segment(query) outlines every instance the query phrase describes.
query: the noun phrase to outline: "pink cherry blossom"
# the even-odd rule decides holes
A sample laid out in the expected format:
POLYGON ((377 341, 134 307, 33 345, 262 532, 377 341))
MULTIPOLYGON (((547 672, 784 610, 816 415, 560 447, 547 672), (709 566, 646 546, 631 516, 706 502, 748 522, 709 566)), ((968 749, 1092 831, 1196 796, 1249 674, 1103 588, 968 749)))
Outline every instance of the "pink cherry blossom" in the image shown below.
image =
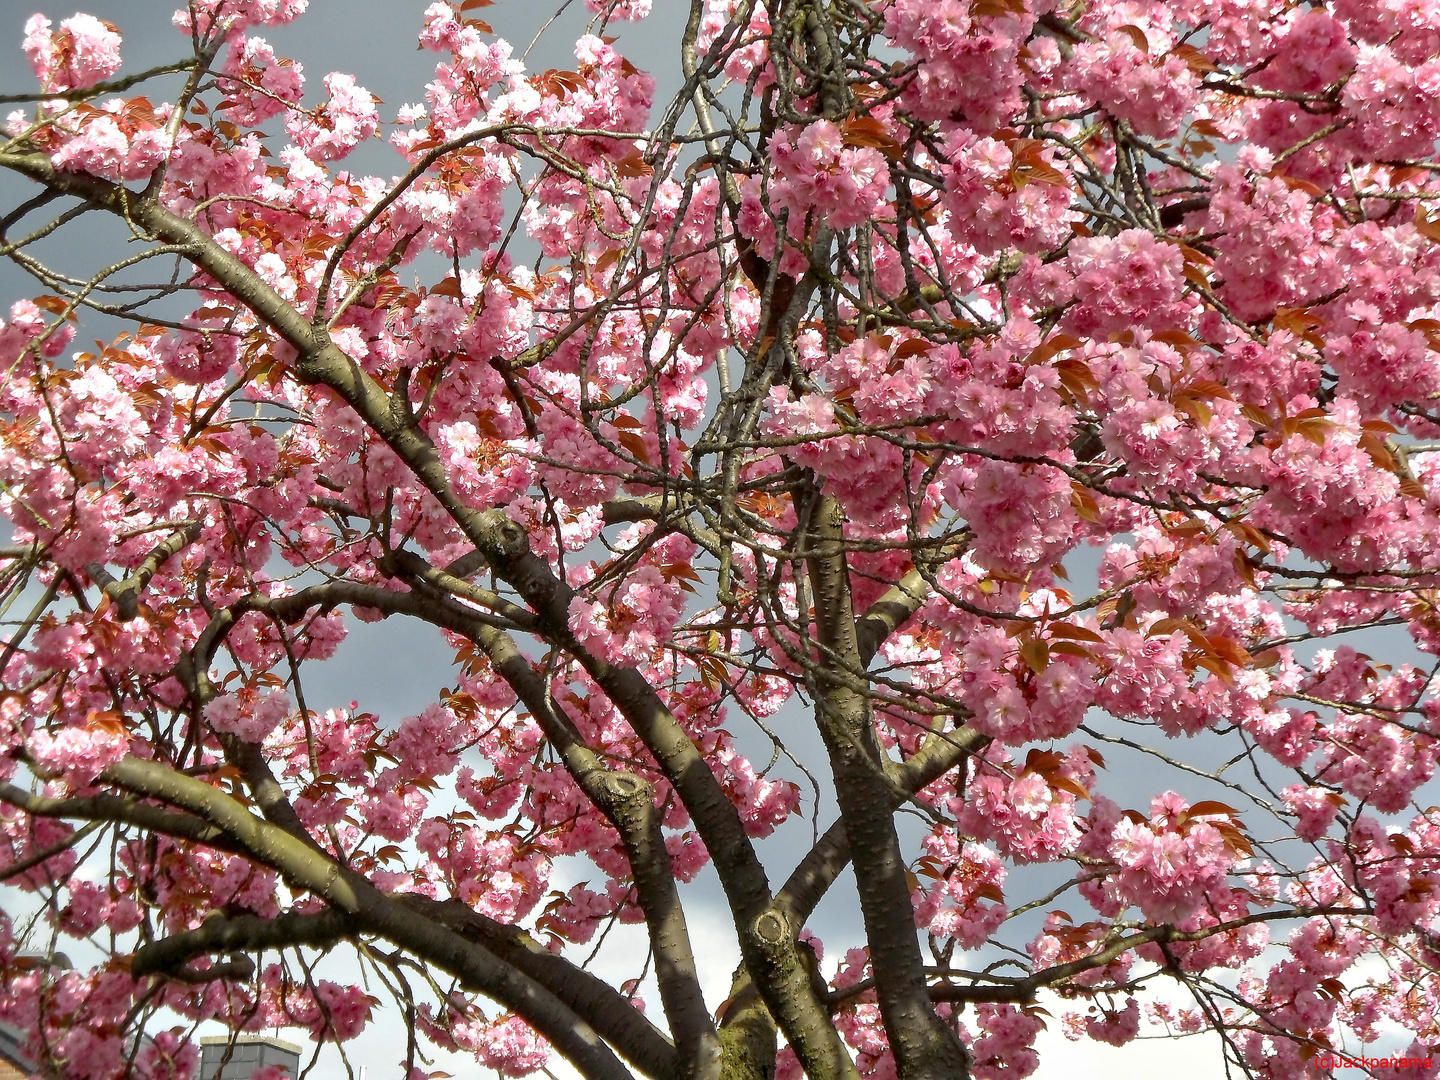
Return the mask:
POLYGON ((38 14, 28 20, 25 28, 24 51, 33 71, 46 91, 62 92, 87 88, 113 75, 120 67, 120 33, 113 25, 86 14, 78 14, 61 21, 57 30, 52 31, 50 19, 38 14))
POLYGON ((287 114, 286 127, 292 139, 312 160, 321 161, 335 160, 346 156, 362 141, 378 133, 378 115, 373 97, 350 76, 342 73, 332 73, 324 78, 329 100, 310 112, 294 111, 287 114))
POLYGON ((128 739, 107 725, 95 724, 84 728, 74 727, 66 728, 53 736, 47 731, 38 731, 30 738, 29 753, 36 764, 47 773, 63 776, 72 786, 83 787, 93 783, 106 768, 120 760, 128 750, 128 739))
MULTIPOLYGON (((16 24, 38 83, 7 117, 5 253, 31 285, 0 324, 0 609, 0 872, 14 892, 0 918, 0 1016, 43 1072, 94 1080, 191 1078, 202 1033, 271 1031, 314 1045, 320 1072, 369 1037, 413 1080, 450 1055, 503 1075, 758 1076, 1019 1077, 1040 1072, 1051 993, 1061 1034, 1118 1048, 1155 1034, 1214 1033, 1253 1076, 1296 1078, 1332 1047, 1432 1042, 1440 1006, 1440 685, 1421 654, 1440 653, 1440 5, 1417 1, 902 0, 786 6, 707 0, 686 13, 642 0, 586 0, 529 45, 548 13, 469 2, 428 2, 414 22, 426 77, 383 106, 364 51, 307 99, 316 53, 285 29, 305 0, 196 0, 177 12, 164 67, 120 80, 119 31, 88 15, 16 24), (37 940, 68 952, 73 969, 23 956, 37 940)), ((391 33, 379 7, 352 37, 391 33)))
POLYGON ((277 57, 273 49, 262 37, 243 37, 226 52, 225 74, 232 77, 225 83, 229 90, 227 112, 234 122, 243 125, 254 125, 285 111, 288 105, 299 105, 304 85, 303 66, 277 57))

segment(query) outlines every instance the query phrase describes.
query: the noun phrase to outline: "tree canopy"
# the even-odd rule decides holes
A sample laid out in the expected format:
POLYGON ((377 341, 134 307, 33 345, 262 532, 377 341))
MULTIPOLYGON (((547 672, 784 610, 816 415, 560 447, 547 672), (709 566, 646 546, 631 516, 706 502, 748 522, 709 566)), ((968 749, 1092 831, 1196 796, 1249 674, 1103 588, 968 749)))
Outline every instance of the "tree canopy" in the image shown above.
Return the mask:
POLYGON ((176 63, 122 72, 121 29, 87 14, 23 25, 34 89, 6 98, 0 251, 33 285, 0 325, 0 507, 13 532, 0 557, 0 880, 35 895, 0 918, 0 1010, 45 1076, 190 1080, 202 1033, 285 1028, 342 1045, 387 1017, 407 1032, 378 1075, 434 1076, 434 1051, 463 1051, 506 1077, 568 1069, 590 1080, 1027 1077, 1041 1028, 1119 1046, 1143 1033, 1217 1032, 1228 1067, 1254 1078, 1328 1074, 1337 1054, 1387 1047, 1376 1075, 1436 1076, 1392 1056, 1440 1057, 1440 807, 1423 808, 1440 754, 1440 158, 1440 4, 1429 0, 696 0, 651 13, 649 0, 594 0, 571 68, 538 70, 482 20, 492 0, 416 7, 420 47, 439 55, 420 104, 385 105, 347 72, 316 79, 262 36, 305 12, 306 0, 193 0, 174 15, 176 63), (363 677, 346 708, 307 703, 306 690, 356 622, 393 624, 396 651, 443 636, 454 674, 410 717, 370 712, 363 677), (615 923, 645 925, 649 945, 625 980, 606 981, 586 961, 615 923), (742 962, 707 1001, 717 950, 694 930, 710 881, 742 962), (676 55, 623 56, 616 28, 639 19, 675 21, 676 55), (821 902, 855 912, 861 936, 827 933, 821 902), (103 218, 125 243, 87 242, 103 218))

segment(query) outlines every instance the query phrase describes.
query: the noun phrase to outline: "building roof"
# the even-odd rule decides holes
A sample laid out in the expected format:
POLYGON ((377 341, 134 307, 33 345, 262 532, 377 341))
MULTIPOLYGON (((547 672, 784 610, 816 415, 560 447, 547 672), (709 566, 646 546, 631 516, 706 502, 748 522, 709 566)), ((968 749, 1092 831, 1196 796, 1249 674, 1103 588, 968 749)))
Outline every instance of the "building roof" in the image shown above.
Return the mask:
POLYGON ((19 1029, 9 1024, 0 1022, 0 1080, 11 1080, 15 1077, 27 1077, 35 1071, 35 1064, 22 1052, 23 1034, 19 1029))
POLYGON ((239 1045, 249 1045, 260 1044, 297 1055, 301 1053, 302 1047, 273 1036, 245 1033, 237 1033, 215 1036, 204 1036, 199 1040, 201 1046, 223 1046, 232 1043, 239 1045))

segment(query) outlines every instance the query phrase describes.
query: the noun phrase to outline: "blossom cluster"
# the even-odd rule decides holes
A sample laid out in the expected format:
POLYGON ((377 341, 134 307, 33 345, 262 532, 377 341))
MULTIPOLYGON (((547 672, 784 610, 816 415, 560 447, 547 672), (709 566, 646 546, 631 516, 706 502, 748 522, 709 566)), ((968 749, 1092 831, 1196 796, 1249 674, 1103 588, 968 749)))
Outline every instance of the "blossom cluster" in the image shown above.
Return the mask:
MULTIPOLYGON (((963 957, 995 946, 1081 1006, 1062 1019, 1067 1034, 1121 1047, 1156 1022, 1186 1032, 1218 1024, 1254 1076, 1301 1076, 1316 1049, 1402 1030, 1432 1041, 1440 1002, 1440 814, 1427 806, 1440 764, 1440 687, 1423 664, 1375 661, 1361 647, 1440 653, 1440 5, 1428 0, 1094 0, 891 0, 795 8, 706 0, 691 13, 686 96, 668 105, 615 25, 657 16, 649 0, 590 0, 570 70, 540 70, 461 2, 431 2, 416 21, 433 79, 392 113, 348 72, 318 73, 276 51, 307 0, 191 0, 172 20, 205 65, 174 84, 121 76, 120 31, 89 14, 23 24, 35 100, 7 116, 5 166, 48 189, 5 218, 5 251, 45 285, 0 321, 0 602, 16 616, 0 665, 0 875, 41 895, 51 930, 114 951, 91 971, 49 970, 22 957, 0 912, 0 1012, 52 1072, 92 1080, 190 1078, 198 1062, 185 1027, 133 1042, 152 1009, 237 1030, 284 1025, 320 1042, 356 1039, 380 1003, 351 978, 268 957, 254 975, 209 952, 137 979, 156 940, 201 938, 221 923, 319 926, 349 888, 461 938, 562 965, 659 914, 643 883, 719 876, 738 912, 766 890, 758 853, 744 888, 729 878, 765 839, 826 815, 826 766, 794 724, 807 709, 835 743, 839 714, 865 724, 856 745, 925 829, 847 829, 861 874, 881 835, 909 846, 900 939, 922 930, 952 991, 962 971, 983 1003, 935 1006, 982 1080, 1031 1075, 1044 1022, 1017 981, 963 957), (309 672, 339 652, 349 621, 424 622, 454 672, 430 699, 403 710, 314 700, 309 672), (121 219, 141 256, 90 281, 41 265, 75 201, 121 219), (1234 1013, 1142 1007, 1136 988, 1156 974, 1227 985, 1234 1013), (596 797, 597 777, 622 771, 649 786, 654 845, 596 797), (1058 865, 1074 895, 1040 919, 1025 888, 1058 865), (132 321, 88 352, 75 325, 87 307, 132 321), (182 266, 132 304, 159 257, 182 266), (1143 780, 1148 810, 1115 801, 1143 780), (662 874, 631 865, 644 846, 662 874)), ((893 963, 803 931, 793 959, 815 966, 810 1005, 871 1077, 916 1073, 893 1029, 893 963)), ((504 1012, 437 981, 414 1006, 416 1035, 510 1077, 543 1072, 565 1032, 516 983, 504 1012)), ((775 1075, 819 1071, 793 1016, 775 1075)), ((609 1006, 653 1006, 637 980, 609 1006)))

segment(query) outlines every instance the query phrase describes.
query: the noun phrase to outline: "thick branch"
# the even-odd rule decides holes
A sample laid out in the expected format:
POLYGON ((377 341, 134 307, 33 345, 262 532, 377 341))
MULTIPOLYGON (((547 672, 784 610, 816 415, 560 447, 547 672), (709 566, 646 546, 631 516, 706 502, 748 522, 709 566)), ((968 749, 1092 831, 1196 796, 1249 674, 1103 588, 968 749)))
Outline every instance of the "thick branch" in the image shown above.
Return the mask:
MULTIPOLYGON (((796 925, 803 925, 832 884, 850 863, 851 851, 842 820, 837 821, 822 835, 793 871, 775 898, 778 905, 796 925)), ((938 731, 928 736, 917 752, 903 763, 884 762, 894 794, 913 795, 952 769, 970 755, 981 751, 990 740, 966 726, 947 732, 938 731)), ((867 668, 885 639, 911 618, 926 601, 925 578, 918 570, 911 570, 856 619, 856 642, 859 666, 867 668)), ((900 805, 899 800, 892 800, 892 809, 900 805)))
MULTIPOLYGON (((292 888, 311 892, 325 900, 331 908, 351 917, 357 930, 379 935, 459 979, 466 988, 481 992, 523 1016, 586 1076, 604 1080, 630 1080, 631 1074, 592 1028, 541 984, 442 926, 414 918, 414 913, 379 891, 365 879, 283 829, 251 814, 241 804, 205 782, 176 772, 161 763, 127 757, 104 772, 101 779, 141 795, 178 806, 213 826, 250 858, 277 871, 292 888)), ((49 816, 71 816, 61 802, 49 816)))
POLYGON ((911 569, 901 580, 875 601, 856 621, 856 645, 859 664, 862 669, 869 665, 883 641, 915 615, 928 597, 924 576, 916 569, 911 569))
MULTIPOLYGON (((795 868, 776 897, 776 904, 798 925, 804 925, 823 895, 851 862, 851 849, 842 818, 834 823, 820 838, 795 868)), ((938 779, 969 756, 983 749, 990 740, 967 726, 948 732, 932 734, 913 757, 888 769, 892 788, 892 799, 896 789, 912 794, 938 779)), ((900 805, 898 801, 892 801, 892 809, 900 805)))
POLYGON ((323 946, 331 944, 353 933, 352 921, 342 912, 329 910, 315 913, 288 913, 269 919, 251 915, 227 917, 221 912, 213 912, 195 929, 174 934, 141 947, 132 959, 131 972, 138 979, 152 974, 183 978, 186 965, 193 959, 214 953, 245 953, 268 949, 284 949, 303 945, 323 946))
MULTIPOLYGON (((884 759, 870 721, 868 700, 846 680, 828 678, 823 664, 814 671, 817 721, 830 758, 844 828, 853 856, 866 867, 856 878, 882 1018, 902 1080, 951 1080, 968 1075, 968 1056, 952 1030, 937 1016, 929 999, 904 861, 894 823, 892 793, 884 771, 884 759)), ((832 496, 820 494, 814 507, 807 563, 820 647, 833 663, 852 676, 862 671, 843 543, 843 513, 832 496)))
POLYGON ((129 622, 138 616, 138 598, 155 574, 166 561, 197 540, 201 534, 202 526, 197 520, 186 523, 152 551, 135 571, 123 580, 117 580, 99 563, 91 563, 86 568, 92 580, 101 587, 106 597, 116 605, 120 621, 129 622))
MULTIPOLYGON (((184 249, 196 265, 297 350, 295 373, 303 382, 330 387, 388 444, 494 567, 547 622, 547 630, 583 662, 647 745, 681 799, 711 853, 725 887, 748 960, 763 961, 751 929, 771 905, 768 881, 735 809, 688 736, 641 675, 632 669, 615 669, 580 650, 565 627, 570 588, 528 551, 523 531, 499 511, 480 513, 464 504, 450 486, 434 444, 416 424, 408 409, 394 406, 388 393, 332 342, 324 328, 309 321, 238 258, 219 245, 198 226, 116 184, 92 177, 60 172, 43 152, 0 153, 0 164, 44 185, 113 212, 170 244, 184 249)), ((780 983, 758 978, 769 1004, 789 1039, 806 1053, 813 1044, 819 1056, 805 1063, 825 1076, 853 1076, 853 1066, 818 997, 805 979, 786 976, 780 983)))
POLYGON ((611 985, 562 956, 551 952, 520 928, 490 919, 456 900, 438 901, 410 892, 394 897, 397 903, 471 941, 529 975, 577 1013, 642 1073, 661 1080, 683 1075, 673 1044, 622 994, 611 985))
POLYGON ((681 1068, 677 1076, 719 1080, 721 1063, 718 1037, 702 995, 683 910, 667 852, 651 786, 631 773, 612 773, 603 778, 604 795, 596 803, 616 825, 624 841, 637 893, 642 901, 667 1019, 672 1024, 681 1068))
MULTIPOLYGON (((705 1007, 673 874, 656 819, 650 822, 657 835, 638 841, 614 811, 611 786, 621 774, 610 773, 563 713, 552 710, 544 682, 507 634, 484 621, 484 616, 457 603, 445 589, 465 583, 434 568, 414 553, 396 552, 393 563, 414 580, 416 589, 404 593, 351 582, 334 582, 313 586, 284 598, 245 597, 218 615, 214 625, 232 626, 245 611, 256 610, 286 622, 296 621, 312 609, 343 603, 370 605, 384 612, 408 614, 467 636, 485 650, 496 673, 507 681, 536 718, 546 736, 584 792, 615 822, 630 852, 642 909, 662 927, 669 946, 665 962, 656 969, 670 1025, 685 1052, 677 1059, 671 1047, 668 1062, 659 1068, 659 1075, 690 1075, 676 1068, 676 1059, 698 1068, 705 1061, 719 1061, 715 1030, 705 1007)), ((642 1054, 649 1064, 639 1066, 649 1073, 657 1055, 653 1045, 642 1054)), ((214 634, 206 641, 209 649, 217 647, 224 634, 214 634)), ((555 990, 568 984, 562 979, 547 988, 555 990)), ((578 971, 565 963, 572 977, 578 971)))
MULTIPOLYGON (((400 894, 393 901, 411 911, 414 917, 447 929, 535 979, 584 1019, 643 1074, 661 1079, 681 1075, 673 1046, 625 997, 608 984, 559 955, 551 953, 520 928, 493 920, 456 901, 436 901, 420 894, 400 894)), ((198 928, 173 935, 142 947, 135 953, 131 971, 137 978, 153 974, 183 978, 185 965, 199 956, 308 946, 323 947, 357 934, 357 921, 341 912, 332 910, 312 913, 289 913, 270 919, 249 915, 227 917, 215 911, 198 928)))
POLYGON ((144 81, 166 74, 193 70, 196 66, 196 58, 186 60, 156 67, 117 79, 102 81, 86 87, 62 92, 52 90, 40 93, 0 95, 0 104, 17 104, 49 101, 61 98, 70 101, 86 101, 99 96, 120 93, 144 81))
POLYGON ((714 858, 736 917, 756 914, 770 902, 769 884, 737 812, 682 726, 641 674, 633 669, 615 667, 593 656, 574 639, 568 627, 568 608, 575 594, 571 588, 552 573, 548 565, 530 552, 526 531, 498 509, 483 514, 480 546, 497 575, 512 584, 541 619, 545 637, 574 655, 634 728, 676 790, 714 858))
POLYGON ((630 775, 609 772, 565 716, 551 708, 544 682, 508 636, 455 602, 445 590, 465 583, 432 567, 414 553, 397 552, 393 558, 394 566, 413 578, 419 591, 402 593, 346 582, 317 585, 286 598, 246 597, 223 614, 231 626, 243 610, 259 610, 289 622, 315 607, 340 602, 363 603, 387 612, 405 612, 463 634, 484 648, 496 673, 507 681, 527 706, 579 786, 616 827, 626 844, 642 909, 665 945, 657 962, 657 975, 667 1016, 682 1051, 680 1059, 700 1077, 719 1065, 715 1028, 705 1006, 676 884, 651 801, 648 813, 623 789, 628 782, 649 787, 630 775))
POLYGON ((532 714, 578 785, 618 831, 625 846, 638 899, 648 925, 655 950, 657 982, 678 1053, 675 1077, 712 1078, 718 1076, 719 1048, 716 1031, 704 1001, 687 925, 650 785, 632 774, 608 771, 568 719, 552 707, 544 682, 508 635, 490 626, 477 626, 474 638, 486 652, 495 671, 508 683, 532 714))
POLYGON ((711 854, 732 911, 746 963, 763 992, 767 1005, 806 1066, 821 1077, 853 1077, 855 1069, 794 952, 794 931, 799 930, 780 917, 788 932, 767 938, 758 930, 774 918, 768 881, 737 813, 691 739, 648 682, 634 669, 614 667, 590 654, 575 640, 568 627, 568 606, 575 593, 530 551, 525 530, 496 509, 483 515, 489 533, 482 548, 496 574, 514 586, 540 617, 546 637, 574 655, 636 731, 679 796, 711 854), (779 955, 787 948, 793 954, 786 958, 779 955))
POLYGON ((190 840, 219 850, 238 851, 238 846, 228 840, 223 831, 199 817, 163 809, 133 797, 104 794, 67 798, 38 795, 7 782, 0 782, 0 802, 13 806, 34 816, 127 824, 161 834, 190 840))

